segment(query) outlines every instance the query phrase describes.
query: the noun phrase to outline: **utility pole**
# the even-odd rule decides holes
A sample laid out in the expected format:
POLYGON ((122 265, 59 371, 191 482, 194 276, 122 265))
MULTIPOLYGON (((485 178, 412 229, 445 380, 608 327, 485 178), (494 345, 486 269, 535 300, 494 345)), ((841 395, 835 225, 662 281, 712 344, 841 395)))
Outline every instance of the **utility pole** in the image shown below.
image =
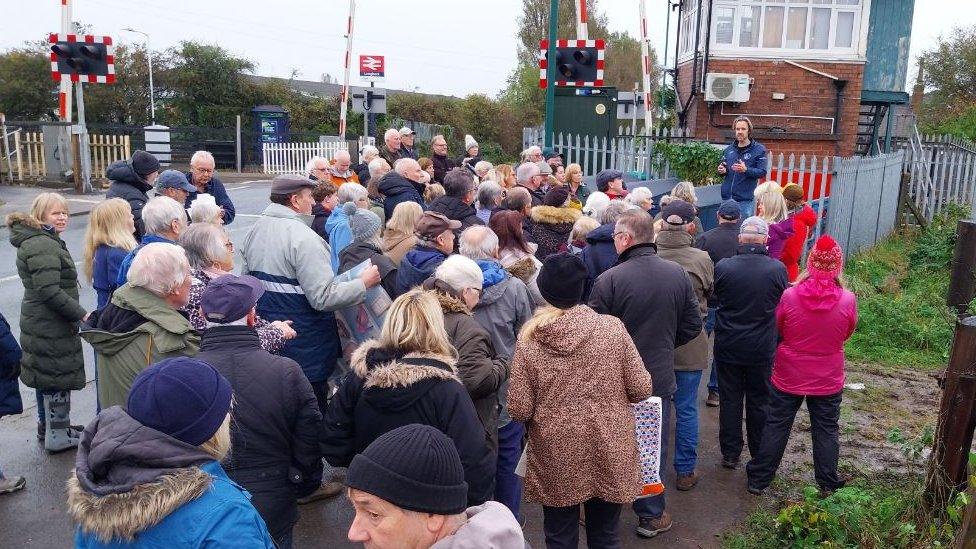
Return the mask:
POLYGON ((548 31, 547 66, 546 100, 545 107, 544 140, 544 146, 551 147, 553 142, 554 94, 557 62, 556 61, 556 46, 558 23, 558 12, 559 0, 550 0, 549 26, 548 31))
POLYGON ((577 36, 577 40, 588 40, 588 30, 587 25, 588 17, 586 3, 587 0, 576 0, 576 14, 577 36))
POLYGON ((350 0, 349 12, 347 23, 347 44, 345 56, 344 78, 340 102, 339 141, 344 143, 345 139, 347 124, 347 115, 349 95, 349 86, 352 51, 354 22, 355 8, 355 0, 350 0))

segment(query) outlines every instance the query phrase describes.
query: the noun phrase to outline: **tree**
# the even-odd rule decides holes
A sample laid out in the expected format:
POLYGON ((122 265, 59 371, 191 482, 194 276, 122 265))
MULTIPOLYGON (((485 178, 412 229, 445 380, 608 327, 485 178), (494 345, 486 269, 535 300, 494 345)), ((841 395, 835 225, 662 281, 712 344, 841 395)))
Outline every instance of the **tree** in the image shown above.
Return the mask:
MULTIPOLYGON (((86 121, 132 125, 147 125, 151 120, 149 89, 148 53, 143 45, 133 46, 121 44, 115 47, 115 60, 116 80, 114 84, 95 84, 85 85, 86 121)), ((157 54, 154 58, 154 71, 166 70, 157 54)))
POLYGON ((943 133, 950 133, 972 139, 976 138, 976 25, 965 29, 957 27, 948 38, 940 37, 936 46, 920 55, 920 62, 924 64, 924 83, 929 90, 926 94, 920 114, 920 122, 925 130, 943 133))
POLYGON ((164 57, 166 67, 160 74, 160 94, 166 109, 165 123, 172 126, 189 125, 220 128, 229 126, 236 115, 247 113, 257 104, 258 87, 246 79, 245 74, 254 71, 254 64, 246 59, 235 57, 219 46, 185 41, 167 51, 164 57))
POLYGON ((8 119, 33 120, 53 119, 57 117, 58 106, 57 83, 53 82, 51 76, 50 61, 47 55, 47 43, 43 42, 9 50, 0 54, 0 112, 4 112, 8 119))

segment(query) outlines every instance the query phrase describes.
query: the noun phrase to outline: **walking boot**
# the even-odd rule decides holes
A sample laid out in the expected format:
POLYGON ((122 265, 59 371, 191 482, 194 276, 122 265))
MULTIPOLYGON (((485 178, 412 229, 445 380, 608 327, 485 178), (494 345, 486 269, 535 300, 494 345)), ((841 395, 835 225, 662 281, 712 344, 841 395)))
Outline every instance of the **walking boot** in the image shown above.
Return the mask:
POLYGON ((22 477, 8 477, 6 478, 0 478, 0 494, 5 494, 18 491, 24 488, 26 484, 26 480, 22 477))
POLYGON ((77 447, 79 443, 79 435, 71 429, 69 417, 70 409, 70 391, 61 391, 56 393, 44 395, 46 425, 44 446, 47 453, 56 453, 77 447))

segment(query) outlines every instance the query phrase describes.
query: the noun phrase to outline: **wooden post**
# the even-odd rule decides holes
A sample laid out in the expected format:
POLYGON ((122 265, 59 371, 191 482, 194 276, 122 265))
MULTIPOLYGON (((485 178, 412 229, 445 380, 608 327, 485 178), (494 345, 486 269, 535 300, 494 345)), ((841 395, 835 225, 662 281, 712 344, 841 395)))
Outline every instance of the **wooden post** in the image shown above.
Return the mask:
POLYGON ((976 489, 970 485, 968 492, 969 492, 970 502, 967 507, 965 514, 956 537, 954 549, 970 549, 976 546, 976 489))
POLYGON ((968 456, 976 426, 976 416, 973 412, 976 401, 976 315, 957 320, 949 361, 942 385, 942 394, 933 449, 926 481, 924 501, 929 511, 941 513, 953 492, 965 488, 967 479, 968 456))
POLYGON ((958 316, 963 316, 967 314, 968 304, 976 295, 976 221, 970 220, 960 220, 957 225, 957 235, 951 267, 951 275, 949 287, 947 294, 947 306, 955 308, 958 316))

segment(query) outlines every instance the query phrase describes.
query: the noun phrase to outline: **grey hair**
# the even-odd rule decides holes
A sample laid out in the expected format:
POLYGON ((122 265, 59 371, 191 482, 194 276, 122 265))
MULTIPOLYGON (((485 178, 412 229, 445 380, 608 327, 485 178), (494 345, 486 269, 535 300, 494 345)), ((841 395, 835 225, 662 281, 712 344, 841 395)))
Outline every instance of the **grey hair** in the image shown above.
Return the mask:
POLYGON ((645 187, 638 187, 630 191, 630 192, 624 199, 626 202, 635 206, 640 207, 640 203, 646 200, 653 200, 653 195, 649 188, 645 187))
POLYGON ((357 184, 343 184, 338 189, 337 193, 340 204, 344 204, 348 202, 353 202, 367 196, 367 189, 361 185, 357 184))
POLYGON ((540 155, 542 151, 541 147, 535 145, 527 148, 523 151, 521 157, 524 161, 528 159, 529 155, 534 153, 537 151, 540 155))
POLYGON ((451 255, 441 263, 434 272, 433 277, 446 283, 453 289, 459 292, 467 288, 483 289, 483 274, 480 267, 470 258, 460 255, 451 255))
POLYGON ((477 200, 482 209, 489 209, 499 206, 502 193, 502 187, 496 182, 490 180, 481 183, 478 187, 477 200))
POLYGON ((170 230, 172 221, 177 220, 184 228, 186 224, 186 212, 183 206, 175 200, 167 196, 157 195, 149 200, 145 205, 142 211, 142 218, 146 233, 159 235, 170 230))
POLYGON ((221 208, 216 203, 211 195, 205 194, 201 194, 191 203, 190 212, 191 223, 220 223, 219 219, 221 208), (204 198, 205 196, 210 198, 209 200, 204 198))
POLYGON ((459 248, 461 255, 473 260, 486 259, 494 259, 498 250, 499 244, 498 238, 494 231, 485 226, 475 225, 463 231, 460 236, 459 243, 459 248))
POLYGON ((227 250, 222 239, 228 238, 228 232, 221 226, 209 223, 194 223, 179 235, 178 242, 185 251, 187 259, 191 267, 197 269, 209 268, 219 262, 227 254, 227 250))
POLYGON ((524 162, 517 167, 516 174, 516 178, 519 183, 528 182, 534 175, 539 175, 541 170, 537 164, 533 162, 524 162))
POLYGON ((361 154, 363 162, 368 162, 380 154, 378 148, 372 145, 367 145, 362 148, 361 154))
POLYGON ((483 160, 475 164, 474 168, 475 174, 481 177, 486 174, 494 168, 494 165, 490 162, 483 160))
POLYGON ((693 205, 697 204, 697 196, 693 184, 688 181, 682 181, 675 185, 670 195, 674 198, 680 199, 693 205))
POLYGON ((419 169, 419 163, 415 160, 411 158, 407 157, 398 159, 394 164, 393 168, 399 175, 404 175, 408 168, 407 167, 413 165, 411 164, 416 164, 419 169))
POLYGON ((320 156, 313 156, 306 164, 305 168, 306 176, 310 176, 315 168, 317 162, 325 162, 328 167, 329 161, 327 158, 320 156))
POLYGON ((165 297, 184 284, 186 280, 190 275, 190 268, 186 254, 183 248, 174 244, 164 243, 150 243, 141 248, 133 260, 127 275, 128 282, 133 286, 142 288, 160 297, 165 297))
POLYGON ((399 130, 398 130, 394 128, 389 128, 384 134, 384 141, 388 140, 395 135, 396 136, 400 136, 399 130))
POLYGON ((215 165, 215 160, 212 154, 205 150, 197 150, 191 157, 190 162, 190 166, 195 166, 201 161, 207 161, 211 164, 215 165))
POLYGON ((379 157, 377 157, 368 162, 368 170, 371 178, 379 177, 389 172, 391 168, 386 160, 379 157), (383 170, 383 174, 379 173, 383 170))
POLYGON ((632 205, 627 203, 622 200, 611 200, 610 204, 604 209, 601 215, 601 224, 615 223, 624 213, 632 209, 636 209, 632 205))
POLYGON ((349 152, 347 150, 343 149, 338 149, 333 157, 334 160, 336 160, 341 156, 343 156, 350 160, 351 160, 351 156, 349 152))

